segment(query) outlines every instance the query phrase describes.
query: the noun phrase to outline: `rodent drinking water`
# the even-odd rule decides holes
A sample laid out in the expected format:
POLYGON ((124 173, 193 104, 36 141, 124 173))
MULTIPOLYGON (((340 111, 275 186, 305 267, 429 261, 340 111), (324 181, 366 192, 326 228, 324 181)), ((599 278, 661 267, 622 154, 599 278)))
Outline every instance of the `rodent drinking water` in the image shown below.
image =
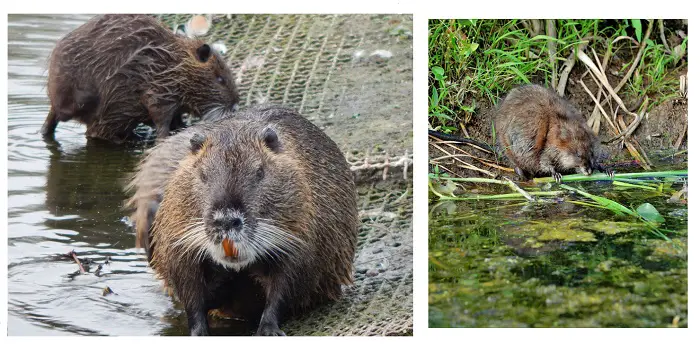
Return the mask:
POLYGON ((240 99, 231 72, 224 59, 203 41, 176 35, 159 23, 155 18, 144 15, 120 14, 109 14, 95 17, 73 31, 58 42, 49 59, 47 92, 50 100, 50 110, 41 130, 42 136, 52 137, 59 121, 75 120, 87 125, 86 136, 120 142, 131 137, 133 129, 141 122, 155 127, 159 139, 167 137, 170 131, 184 126, 181 115, 186 112, 200 117, 217 116, 226 110, 234 109, 240 99))
POLYGON ((604 168, 600 163, 601 151, 599 140, 586 123, 585 118, 570 102, 556 94, 553 90, 537 85, 526 85, 512 89, 501 102, 496 111, 495 126, 500 149, 502 149, 513 164, 516 173, 522 177, 530 178, 536 175, 552 175, 557 182, 561 181, 562 174, 578 172, 589 176, 595 169, 612 176, 613 172, 604 168))
MULTIPOLYGON (((257 335, 285 335, 278 326, 285 314, 304 310, 320 302, 341 297, 341 285, 352 283, 358 223, 354 182, 349 166, 336 144, 319 129, 293 110, 271 106, 257 106, 216 122, 198 124, 168 138, 151 150, 140 165, 128 188, 136 192, 126 205, 135 211, 133 217, 137 232, 137 244, 146 248, 152 268, 175 292, 187 312, 190 334, 208 335, 207 312, 235 298, 253 298, 249 295, 262 295, 264 306, 257 331, 257 335), (257 286, 261 293, 240 290, 242 285, 257 286)), ((256 300, 238 300, 250 305, 256 300)))

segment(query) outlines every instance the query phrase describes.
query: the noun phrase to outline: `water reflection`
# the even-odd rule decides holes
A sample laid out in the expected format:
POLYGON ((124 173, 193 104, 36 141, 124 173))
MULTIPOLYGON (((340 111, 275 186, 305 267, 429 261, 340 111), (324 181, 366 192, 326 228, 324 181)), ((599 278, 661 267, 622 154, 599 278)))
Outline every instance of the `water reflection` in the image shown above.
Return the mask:
POLYGON ((57 128, 56 142, 46 144, 38 132, 49 108, 45 88, 46 60, 56 40, 91 17, 79 15, 10 15, 8 19, 9 91, 8 140, 8 335, 52 335, 63 334, 110 335, 186 334, 186 321, 180 316, 181 312, 161 290, 159 282, 154 279, 141 251, 134 249, 134 235, 123 219, 125 214, 120 208, 125 197, 121 189, 126 175, 131 172, 145 146, 119 147, 85 139, 84 126, 67 122, 57 128), (76 274, 79 266, 65 254, 74 250, 80 259, 90 259, 94 262, 88 274, 76 274), (110 287, 116 294, 103 296, 104 287, 110 287), (102 267, 98 275, 94 274, 100 263, 102 267))

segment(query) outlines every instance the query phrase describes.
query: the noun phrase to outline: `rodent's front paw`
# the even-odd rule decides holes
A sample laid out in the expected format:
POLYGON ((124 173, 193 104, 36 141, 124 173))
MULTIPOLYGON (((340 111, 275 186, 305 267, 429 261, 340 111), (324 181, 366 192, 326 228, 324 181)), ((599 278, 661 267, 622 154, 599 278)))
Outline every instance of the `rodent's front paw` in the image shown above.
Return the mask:
POLYGON ((257 332, 256 333, 257 336, 286 336, 286 334, 275 324, 261 324, 258 328, 257 332))
POLYGON ((606 169, 605 172, 609 178, 610 177, 612 180, 614 177, 614 175, 615 173, 613 169, 606 169))
POLYGON ((562 174, 558 173, 559 172, 555 172, 552 174, 553 178, 557 184, 560 184, 562 180, 562 174))

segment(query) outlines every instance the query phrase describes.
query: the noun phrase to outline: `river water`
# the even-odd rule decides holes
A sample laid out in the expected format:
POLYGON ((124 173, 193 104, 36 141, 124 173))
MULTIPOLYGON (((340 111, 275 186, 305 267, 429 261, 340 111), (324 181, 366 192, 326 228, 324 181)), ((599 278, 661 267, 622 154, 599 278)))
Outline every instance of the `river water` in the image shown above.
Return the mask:
POLYGON ((55 144, 47 144, 38 132, 49 110, 46 92, 46 60, 57 40, 87 20, 90 16, 68 15, 10 15, 8 21, 9 98, 8 145, 8 335, 34 335, 83 334, 108 335, 187 334, 186 322, 182 313, 162 291, 147 265, 143 252, 134 248, 134 235, 125 220, 126 213, 120 209, 125 197, 121 189, 125 177, 132 169, 143 152, 143 147, 128 148, 98 144, 89 144, 84 135, 84 126, 71 122, 58 124, 55 144), (78 274, 78 265, 66 255, 73 250, 80 259, 93 260, 88 273, 78 274), (103 296, 103 290, 108 287, 115 293, 103 296))

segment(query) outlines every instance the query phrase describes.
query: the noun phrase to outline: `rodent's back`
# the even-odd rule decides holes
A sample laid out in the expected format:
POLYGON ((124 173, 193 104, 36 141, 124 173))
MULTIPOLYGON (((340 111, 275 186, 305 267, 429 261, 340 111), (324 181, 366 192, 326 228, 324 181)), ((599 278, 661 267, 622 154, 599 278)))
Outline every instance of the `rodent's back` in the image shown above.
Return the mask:
POLYGON ((75 119, 88 125, 87 136, 118 140, 125 138, 141 121, 156 127, 159 139, 167 137, 169 131, 183 126, 179 115, 186 112, 202 117, 211 112, 233 108, 239 101, 238 91, 230 70, 223 57, 203 41, 174 34, 153 17, 145 15, 116 14, 96 16, 58 41, 50 57, 47 92, 52 106, 43 134, 52 134, 55 127, 55 117, 60 121, 75 119))
MULTIPOLYGON (((166 50, 173 50, 177 44, 177 37, 162 26, 155 18, 145 15, 119 14, 109 14, 94 17, 84 24, 60 39, 50 56, 50 70, 54 73, 49 75, 49 83, 58 78, 71 78, 64 74, 71 74, 74 80, 99 77, 104 79, 114 75, 124 66, 137 51, 149 46, 158 46, 166 50)), ((139 62, 145 65, 149 62, 139 62)))

